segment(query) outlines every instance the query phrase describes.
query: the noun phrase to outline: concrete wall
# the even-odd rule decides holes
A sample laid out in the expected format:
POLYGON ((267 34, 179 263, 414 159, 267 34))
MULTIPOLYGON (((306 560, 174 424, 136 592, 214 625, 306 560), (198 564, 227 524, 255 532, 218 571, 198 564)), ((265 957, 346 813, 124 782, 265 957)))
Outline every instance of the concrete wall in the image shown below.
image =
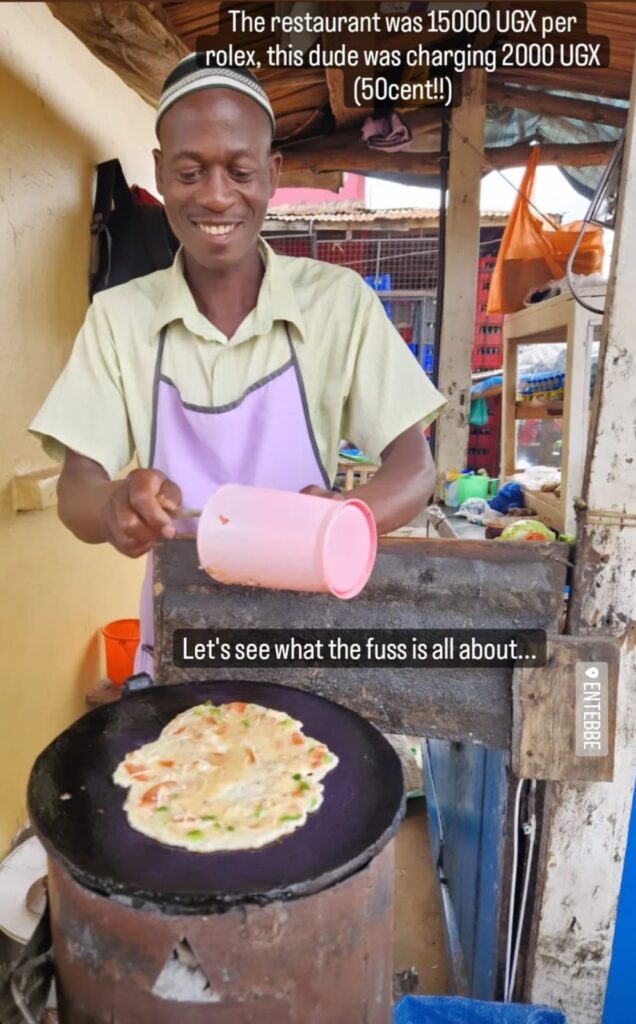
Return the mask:
POLYGON ((98 161, 119 155, 130 182, 152 187, 153 111, 99 61, 40 3, 7 3, 0 5, 0 93, 2 109, 0 140, 0 245, 4 273, 0 293, 0 389, 2 417, 0 436, 0 563, 3 583, 0 593, 0 777, 3 781, 0 805, 0 857, 25 819, 25 786, 31 764, 41 748, 83 711, 83 694, 103 676, 99 626, 114 618, 136 615, 142 565, 119 556, 110 547, 82 545, 60 525, 55 510, 14 513, 10 481, 15 473, 48 465, 38 445, 27 433, 27 426, 64 363, 86 310, 93 167, 98 161))
POLYGON ((270 202, 270 208, 287 204, 304 204, 315 205, 319 203, 332 203, 347 200, 361 200, 364 204, 366 179, 360 175, 348 173, 344 175, 344 184, 338 192, 331 192, 327 189, 311 188, 279 188, 270 202))

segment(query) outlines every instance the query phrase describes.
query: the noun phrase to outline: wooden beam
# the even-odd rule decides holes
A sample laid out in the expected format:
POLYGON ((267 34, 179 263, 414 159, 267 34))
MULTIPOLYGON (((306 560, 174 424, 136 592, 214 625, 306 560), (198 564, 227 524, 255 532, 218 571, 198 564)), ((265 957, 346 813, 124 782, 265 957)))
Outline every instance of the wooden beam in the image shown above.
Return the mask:
POLYGON ((52 0, 47 5, 54 16, 81 40, 87 48, 152 106, 157 102, 163 81, 174 67, 188 52, 188 46, 173 31, 162 5, 157 3, 148 5, 121 0, 106 2, 77 3, 72 0, 52 0))
MULTIPOLYGON (((521 778, 561 781, 612 781, 613 775, 616 716, 616 695, 620 650, 615 638, 594 634, 586 637, 556 636, 548 638, 546 666, 540 667, 515 667, 513 674, 513 724, 512 767, 515 774, 521 778), (607 752, 601 756, 590 756, 581 749, 577 750, 577 717, 583 708, 577 705, 577 695, 582 692, 581 681, 577 677, 577 663, 607 664, 607 687, 603 701, 607 732, 607 752)), ((594 701, 598 700, 593 681, 589 691, 594 701)), ((578 741, 583 744, 582 730, 578 741)))
MULTIPOLYGON (((331 140, 338 140, 338 135, 313 142, 283 149, 285 171, 311 170, 314 174, 332 171, 364 172, 369 171, 420 175, 439 173, 440 153, 417 153, 411 152, 389 153, 371 150, 364 146, 356 132, 357 149, 331 140)), ((579 144, 542 144, 538 163, 545 165, 570 166, 593 166, 607 164, 616 145, 612 142, 594 142, 579 144)), ((531 147, 526 143, 508 147, 491 148, 484 151, 480 173, 486 173, 493 169, 503 169, 526 165, 531 147)))
POLYGON ((288 171, 284 169, 279 181, 279 187, 312 188, 326 189, 335 193, 337 193, 341 186, 343 181, 342 172, 337 171, 320 173, 316 174, 309 170, 288 171))
MULTIPOLYGON (((525 627, 555 632, 561 608, 568 550, 566 545, 388 537, 380 540, 378 556, 370 581, 360 595, 346 604, 327 594, 306 594, 218 584, 200 570, 194 538, 162 542, 155 548, 155 680, 158 684, 190 680, 245 678, 245 670, 219 665, 218 669, 178 668, 173 661, 173 630, 186 627, 254 629, 325 629, 514 628, 525 627)), ((249 679, 270 679, 321 694, 354 709, 386 732, 470 741, 498 749, 509 748, 512 722, 512 668, 409 668, 389 663, 381 668, 298 667, 250 668, 249 679)))
POLYGON ((586 507, 581 510, 568 631, 592 636, 599 631, 616 636, 622 646, 617 697, 617 724, 613 783, 549 785, 530 944, 524 1001, 555 1006, 576 1024, 598 1024, 602 1017, 623 874, 636 774, 636 747, 634 740, 636 649, 636 462, 633 457, 634 396, 636 392, 636 292, 633 274, 636 257, 636 68, 635 63, 622 169, 618 214, 598 369, 597 398, 593 411, 583 492, 586 507))
POLYGON ((460 470, 465 467, 468 441, 472 353, 480 230, 480 190, 483 165, 483 145, 485 117, 486 73, 472 70, 463 75, 461 105, 452 111, 450 139, 449 201, 447 221, 444 296, 438 386, 447 401, 437 425, 436 441, 437 493, 443 497, 445 472, 454 468, 460 470))
POLYGON ((508 108, 522 109, 550 116, 575 118, 583 121, 624 128, 627 118, 627 107, 619 107, 609 104, 562 96, 531 89, 491 83, 487 91, 487 103, 508 108))

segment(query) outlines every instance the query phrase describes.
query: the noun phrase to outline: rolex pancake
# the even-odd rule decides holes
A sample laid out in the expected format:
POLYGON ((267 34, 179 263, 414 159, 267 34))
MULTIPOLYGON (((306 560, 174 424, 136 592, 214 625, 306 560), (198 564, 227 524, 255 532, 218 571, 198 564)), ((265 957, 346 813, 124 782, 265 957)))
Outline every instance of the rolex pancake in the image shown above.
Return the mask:
POLYGON ((325 745, 303 734, 302 723, 281 712, 250 703, 234 702, 218 705, 208 702, 183 711, 165 727, 157 740, 127 754, 113 774, 113 781, 129 790, 124 807, 131 827, 156 841, 195 852, 208 853, 218 851, 257 849, 299 829, 324 800, 322 780, 339 762, 325 745))

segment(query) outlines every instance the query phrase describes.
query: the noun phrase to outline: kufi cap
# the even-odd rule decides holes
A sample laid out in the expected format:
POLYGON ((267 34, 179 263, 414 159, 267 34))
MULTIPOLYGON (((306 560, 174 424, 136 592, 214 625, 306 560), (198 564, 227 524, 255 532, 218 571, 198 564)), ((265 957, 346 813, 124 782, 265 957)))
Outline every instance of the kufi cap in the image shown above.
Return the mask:
POLYGON ((181 60, 165 80, 160 96, 155 127, 157 131, 162 116, 176 103, 187 96, 205 89, 216 88, 231 89, 251 98, 266 112, 270 120, 273 134, 275 129, 275 119, 272 107, 266 93, 255 76, 247 70, 205 64, 203 54, 192 53, 181 60))

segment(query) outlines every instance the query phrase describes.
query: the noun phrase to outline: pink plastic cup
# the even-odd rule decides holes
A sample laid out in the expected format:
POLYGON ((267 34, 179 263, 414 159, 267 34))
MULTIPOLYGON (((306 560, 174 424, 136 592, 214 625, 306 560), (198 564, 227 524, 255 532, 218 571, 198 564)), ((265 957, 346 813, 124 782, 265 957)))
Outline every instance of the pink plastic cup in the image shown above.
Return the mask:
POLYGON ((231 484, 219 488, 207 502, 200 517, 197 534, 197 547, 201 566, 213 579, 224 583, 309 592, 329 592, 342 599, 353 598, 363 589, 373 569, 377 548, 377 534, 375 522, 368 506, 356 499, 341 502, 311 495, 231 484))

